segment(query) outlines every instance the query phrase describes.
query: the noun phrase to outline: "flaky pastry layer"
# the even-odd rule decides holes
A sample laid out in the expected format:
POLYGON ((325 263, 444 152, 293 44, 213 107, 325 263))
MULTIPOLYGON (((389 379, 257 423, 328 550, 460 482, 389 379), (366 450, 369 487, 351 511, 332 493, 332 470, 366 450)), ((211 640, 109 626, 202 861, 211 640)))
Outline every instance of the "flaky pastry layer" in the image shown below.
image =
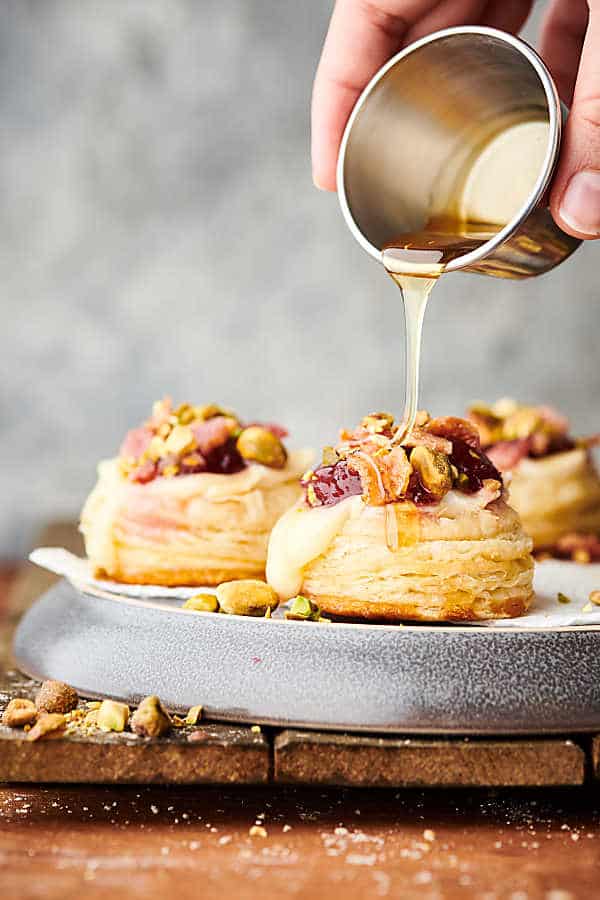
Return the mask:
POLYGON ((85 503, 80 527, 85 539, 86 552, 96 575, 127 583, 165 585, 213 585, 233 578, 264 577, 268 539, 274 523, 297 499, 301 492, 298 478, 309 463, 310 454, 301 451, 290 454, 286 467, 277 470, 254 464, 232 475, 201 473, 172 478, 158 478, 146 484, 133 483, 122 476, 116 459, 100 463, 98 482, 85 503))
POLYGON ((513 474, 510 484, 510 501, 521 517, 525 531, 532 537, 536 549, 553 546, 560 537, 570 532, 579 532, 600 534, 600 478, 587 451, 580 448, 538 459, 524 459, 513 474))

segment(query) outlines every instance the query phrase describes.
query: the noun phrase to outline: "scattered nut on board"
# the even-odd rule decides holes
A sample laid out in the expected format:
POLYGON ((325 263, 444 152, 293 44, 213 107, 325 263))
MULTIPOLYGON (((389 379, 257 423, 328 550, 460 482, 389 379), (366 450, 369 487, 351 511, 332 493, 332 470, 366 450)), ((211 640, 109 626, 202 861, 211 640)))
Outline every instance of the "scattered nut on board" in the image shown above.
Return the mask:
POLYGON ((186 716, 185 720, 185 724, 190 725, 195 725, 199 722, 202 717, 203 712, 203 708, 201 705, 197 705, 190 708, 186 716))
POLYGON ((64 715, 59 713, 48 713, 42 712, 36 723, 27 734, 26 741, 35 741, 45 739, 51 739, 60 737, 64 734, 67 722, 64 715))
POLYGON ((249 835, 252 837, 257 837, 266 838, 268 835, 267 829, 262 826, 254 824, 249 830, 249 835))
POLYGON ((163 706, 158 696, 152 695, 142 700, 131 719, 131 729, 137 734, 146 737, 159 737, 167 733, 171 728, 172 723, 169 715, 163 706))
POLYGON ((70 686, 62 682, 54 680, 46 680, 42 684, 35 698, 35 704, 38 710, 50 713, 66 713, 72 710, 77 706, 79 698, 77 692, 70 686))
POLYGON ((595 605, 600 606, 600 590, 593 590, 589 596, 589 602, 595 605))
POLYGON ((37 717, 38 712, 34 703, 30 700, 22 698, 14 698, 8 704, 4 711, 2 718, 3 724, 9 727, 14 728, 24 727, 26 725, 31 725, 37 717))
POLYGON ((104 700, 98 709, 96 715, 96 725, 103 731, 108 732, 112 731, 117 732, 123 732, 129 720, 130 713, 129 706, 126 704, 110 700, 104 700))

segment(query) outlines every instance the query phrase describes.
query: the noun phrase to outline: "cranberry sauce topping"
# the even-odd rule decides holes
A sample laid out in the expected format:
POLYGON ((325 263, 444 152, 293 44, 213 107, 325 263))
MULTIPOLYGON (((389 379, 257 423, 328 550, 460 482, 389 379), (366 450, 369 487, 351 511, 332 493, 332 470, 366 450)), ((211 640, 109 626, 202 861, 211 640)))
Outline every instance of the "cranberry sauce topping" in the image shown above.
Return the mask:
POLYGON ((341 460, 333 465, 316 468, 308 481, 303 481, 306 491, 313 490, 319 504, 326 506, 333 506, 348 497, 362 494, 362 488, 359 475, 348 467, 347 461, 341 460))
POLYGON ((466 493, 474 493, 482 488, 484 480, 493 479, 503 482, 499 472, 482 450, 476 450, 463 441, 456 439, 452 440, 453 449, 449 459, 461 475, 465 475, 468 481, 459 485, 459 489, 466 493))
POLYGON ((236 439, 230 438, 222 445, 215 448, 206 455, 206 467, 201 471, 220 474, 233 474, 240 471, 248 465, 241 456, 236 447, 236 439))

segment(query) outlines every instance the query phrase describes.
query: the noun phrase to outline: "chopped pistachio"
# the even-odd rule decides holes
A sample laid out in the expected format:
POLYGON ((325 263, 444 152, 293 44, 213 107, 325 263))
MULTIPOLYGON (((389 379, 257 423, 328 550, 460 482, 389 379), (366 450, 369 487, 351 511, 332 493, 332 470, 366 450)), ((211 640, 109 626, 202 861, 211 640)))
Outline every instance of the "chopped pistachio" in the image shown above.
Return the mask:
POLYGON ((278 606, 278 597, 275 591, 265 582, 251 579, 245 579, 236 581, 224 582, 217 587, 217 598, 221 609, 224 613, 259 617, 265 616, 268 609, 273 610, 278 606))
POLYGON ((285 614, 285 618, 290 620, 313 621, 319 621, 320 617, 320 609, 318 605, 308 598, 302 595, 299 595, 293 599, 291 608, 285 614))
POLYGON ((172 723, 169 715, 157 695, 151 695, 142 700, 131 719, 131 728, 135 733, 145 737, 160 737, 169 731, 172 723))
POLYGON ((259 734, 260 732, 261 734, 261 729, 259 725, 252 725, 251 728, 251 732, 259 734))
POLYGON ((195 439, 191 428, 187 425, 176 424, 173 428, 165 442, 165 446, 168 453, 172 453, 178 455, 194 448, 195 444, 195 439))
POLYGON ((39 717, 36 723, 27 734, 26 740, 30 741, 34 741, 42 739, 50 739, 63 736, 66 726, 65 716, 60 713, 49 713, 43 712, 39 717))
POLYGON ((65 713, 70 711, 76 707, 79 699, 76 691, 70 686, 65 683, 54 680, 46 680, 42 684, 35 698, 35 703, 38 710, 50 713, 65 713))
POLYGON ((374 434, 380 433, 393 426, 394 422, 394 418, 391 414, 383 412, 378 412, 367 415, 362 419, 361 424, 364 429, 374 434))
POLYGON ((600 606, 600 590, 592 590, 589 595, 589 602, 597 606, 600 606))
POLYGON ((236 445, 238 451, 243 458, 272 468, 282 468, 286 465, 287 454, 282 442, 274 433, 261 426, 251 426, 242 430, 237 440, 236 445))
POLYGON ((338 454, 333 446, 325 446, 322 451, 322 466, 331 466, 336 464, 338 460, 338 454))
POLYGON ((557 597, 558 602, 562 604, 568 604, 572 602, 570 597, 561 592, 558 592, 557 597))
POLYGON ((31 725, 37 717, 38 713, 36 706, 31 700, 22 698, 14 698, 8 704, 4 711, 2 718, 2 723, 7 726, 13 728, 22 727, 26 725, 31 725))
POLYGON ((110 700, 104 700, 101 704, 97 712, 96 723, 101 730, 107 732, 111 731, 118 732, 123 732, 129 720, 130 713, 129 706, 126 704, 110 700))
POLYGON ((155 435, 152 438, 144 454, 150 460, 155 462, 166 456, 168 452, 165 441, 162 437, 155 435))
POLYGON ((187 599, 182 608, 202 612, 217 612, 219 609, 219 604, 216 595, 208 593, 200 593, 187 599))
POLYGON ((231 415, 230 411, 227 411, 215 404, 206 404, 206 405, 194 407, 195 418, 206 420, 223 415, 231 415))
POLYGON ((436 497, 443 497, 452 487, 452 472, 449 460, 445 454, 422 445, 418 445, 412 449, 410 456, 410 462, 413 468, 417 472, 424 487, 427 491, 436 497))
POLYGON ((320 506, 321 504, 319 499, 317 495, 313 484, 309 483, 306 488, 306 495, 308 502, 311 507, 320 506))
POLYGON ((266 829, 263 826, 254 824, 249 830, 249 835, 252 837, 256 837, 267 838, 268 834, 266 829))
POLYGON ((201 720, 203 713, 203 709, 202 705, 196 705, 189 709, 185 719, 185 724, 190 725, 195 725, 201 720))
POLYGON ((184 403, 179 406, 175 412, 179 424, 184 425, 189 425, 195 418, 194 408, 190 404, 184 403))

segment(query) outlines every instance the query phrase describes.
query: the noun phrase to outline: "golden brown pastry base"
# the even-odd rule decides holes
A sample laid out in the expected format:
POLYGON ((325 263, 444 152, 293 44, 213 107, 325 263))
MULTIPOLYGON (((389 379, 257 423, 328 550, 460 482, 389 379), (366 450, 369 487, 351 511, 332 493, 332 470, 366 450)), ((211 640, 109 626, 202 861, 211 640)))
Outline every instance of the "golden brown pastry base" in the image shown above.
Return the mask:
POLYGON ((398 525, 399 544, 391 549, 386 539, 386 518, 392 511, 379 507, 366 507, 362 513, 348 519, 327 550, 305 567, 301 593, 314 600, 325 614, 374 620, 469 621, 515 617, 526 612, 533 598, 531 540, 524 534, 518 516, 503 500, 496 500, 489 508, 473 509, 459 507, 441 512, 418 512, 417 521, 405 504, 394 504, 398 525))
POLYGON ((146 569, 125 573, 116 568, 112 573, 100 568, 94 568, 94 577, 101 579, 107 579, 124 584, 130 584, 172 587, 216 586, 226 581, 253 578, 264 580, 265 574, 264 567, 252 569, 245 569, 237 568, 216 570, 208 569, 176 569, 168 571, 157 569, 146 569))
POLYGON ((355 618, 374 621, 400 621, 407 620, 422 621, 426 620, 460 622, 476 621, 486 618, 511 618, 520 616, 527 612, 532 598, 520 595, 489 604, 486 608, 486 615, 482 615, 482 610, 474 605, 470 596, 445 598, 445 604, 430 618, 421 612, 416 614, 414 603, 396 603, 390 604, 382 601, 372 602, 350 597, 339 598, 334 596, 314 595, 303 589, 303 594, 320 605, 321 610, 329 614, 346 618, 355 618))

